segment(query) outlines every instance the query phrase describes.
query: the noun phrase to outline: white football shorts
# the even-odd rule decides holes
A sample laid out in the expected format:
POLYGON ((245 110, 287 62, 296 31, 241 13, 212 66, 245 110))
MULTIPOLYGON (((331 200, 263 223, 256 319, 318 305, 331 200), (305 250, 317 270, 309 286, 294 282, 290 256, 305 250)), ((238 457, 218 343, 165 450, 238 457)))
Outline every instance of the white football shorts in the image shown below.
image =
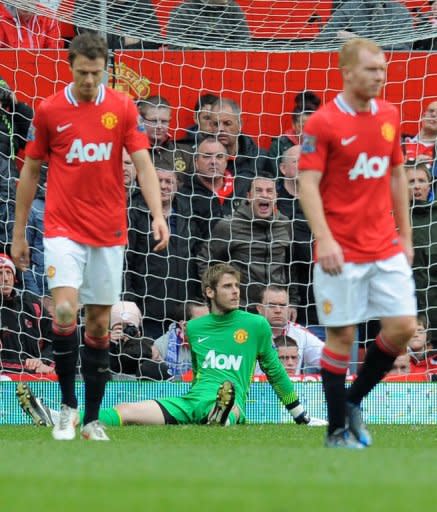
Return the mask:
POLYGON ((49 289, 60 287, 71 287, 79 290, 79 302, 85 305, 112 305, 120 300, 122 281, 124 246, 97 247, 81 244, 64 237, 56 237, 52 238, 44 238, 44 250, 45 270, 47 277, 49 289))
POLYGON ((374 262, 361 264, 355 263, 345 263, 341 275, 331 276, 323 271, 317 262, 314 268, 314 287, 319 323, 331 327, 338 327, 358 324, 367 320, 387 317, 410 316, 417 316, 417 305, 413 275, 404 253, 400 253, 387 259, 374 262))

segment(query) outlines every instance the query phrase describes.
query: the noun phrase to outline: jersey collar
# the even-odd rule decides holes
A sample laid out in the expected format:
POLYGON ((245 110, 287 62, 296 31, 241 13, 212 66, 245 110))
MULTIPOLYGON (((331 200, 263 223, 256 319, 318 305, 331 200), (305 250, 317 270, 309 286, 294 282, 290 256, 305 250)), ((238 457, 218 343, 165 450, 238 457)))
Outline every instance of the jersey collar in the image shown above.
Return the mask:
MULTIPOLYGON (((342 93, 340 93, 335 97, 334 102, 339 110, 344 113, 349 114, 355 117, 357 113, 345 100, 342 93)), ((375 99, 370 99, 370 111, 373 116, 378 112, 378 107, 377 103, 375 99)))
MULTIPOLYGON (((77 107, 79 104, 75 97, 74 98, 73 89, 73 82, 69 83, 64 89, 64 92, 67 102, 71 104, 72 105, 77 107)), ((95 101, 95 105, 99 105, 104 101, 106 92, 103 84, 100 84, 99 86, 97 95, 95 101)))

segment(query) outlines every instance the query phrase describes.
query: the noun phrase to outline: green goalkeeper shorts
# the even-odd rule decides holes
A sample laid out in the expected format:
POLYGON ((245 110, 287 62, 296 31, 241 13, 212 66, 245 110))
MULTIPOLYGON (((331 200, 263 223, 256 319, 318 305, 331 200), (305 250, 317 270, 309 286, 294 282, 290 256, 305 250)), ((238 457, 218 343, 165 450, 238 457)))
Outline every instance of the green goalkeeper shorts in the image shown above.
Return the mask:
MULTIPOLYGON (((212 389, 210 393, 202 392, 190 392, 180 397, 161 399, 155 400, 174 419, 177 424, 201 424, 206 422, 208 415, 214 406, 217 398, 217 389, 212 389)), ((166 423, 174 423, 172 422, 166 417, 166 423)), ((239 423, 245 420, 240 416, 239 423)))

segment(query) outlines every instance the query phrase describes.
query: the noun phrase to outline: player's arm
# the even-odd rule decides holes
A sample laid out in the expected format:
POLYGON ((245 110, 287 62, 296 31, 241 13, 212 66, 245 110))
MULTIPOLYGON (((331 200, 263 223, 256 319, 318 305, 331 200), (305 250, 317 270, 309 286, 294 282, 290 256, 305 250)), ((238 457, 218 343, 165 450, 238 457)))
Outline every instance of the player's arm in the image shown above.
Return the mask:
POLYGON ((145 148, 134 152, 130 155, 137 171, 137 180, 141 190, 143 197, 147 204, 151 212, 153 219, 152 226, 154 237, 158 242, 153 251, 161 251, 167 247, 169 240, 169 232, 167 223, 163 215, 162 208, 161 195, 159 181, 148 151, 145 148))
POLYGON ((279 359, 278 355, 272 344, 272 331, 266 320, 259 327, 259 334, 262 338, 258 355, 258 359, 261 368, 266 375, 269 382, 279 399, 291 414, 296 423, 301 424, 308 424, 310 419, 300 402, 297 394, 291 381, 279 359))
POLYGON ((343 252, 340 246, 334 238, 325 217, 322 200, 320 192, 320 183, 322 176, 321 172, 314 170, 307 170, 299 174, 299 199, 303 210, 317 243, 317 257, 322 270, 332 275, 341 273, 344 261, 343 252))
POLYGON ((402 241, 407 258, 410 265, 412 264, 414 253, 412 241, 412 230, 410 220, 408 190, 408 184, 403 164, 397 166, 393 167, 391 178, 391 191, 393 206, 393 212, 396 224, 398 228, 400 237, 402 241))
POLYGON ((26 156, 20 175, 19 183, 17 189, 16 197, 15 220, 13 232, 13 238, 11 252, 12 259, 17 267, 23 271, 27 269, 29 265, 29 248, 25 234, 26 226, 30 208, 36 192, 40 174, 40 170, 42 162, 41 160, 36 160, 26 156))

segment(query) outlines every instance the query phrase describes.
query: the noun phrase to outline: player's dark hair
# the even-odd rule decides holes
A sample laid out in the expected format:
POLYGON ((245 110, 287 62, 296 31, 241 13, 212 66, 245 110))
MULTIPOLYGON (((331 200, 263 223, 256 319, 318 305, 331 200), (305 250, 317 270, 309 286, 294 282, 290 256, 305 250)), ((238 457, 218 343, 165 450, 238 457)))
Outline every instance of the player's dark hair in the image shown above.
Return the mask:
POLYGON ((202 293, 209 306, 211 306, 211 302, 206 293, 206 288, 210 288, 215 291, 220 280, 225 274, 229 274, 235 277, 240 284, 240 272, 231 265, 227 263, 219 263, 214 265, 209 266, 207 270, 203 273, 201 286, 202 288, 202 293))
POLYGON ((281 347, 294 347, 298 348, 298 344, 296 340, 293 338, 284 334, 276 336, 273 340, 273 342, 276 348, 281 347))
POLYGON ((108 59, 108 48, 107 43, 100 35, 90 32, 84 32, 73 39, 70 45, 69 50, 68 59, 71 66, 78 55, 82 55, 91 60, 94 60, 98 58, 104 58, 106 67, 108 59))
POLYGON ((293 120, 295 124, 299 121, 300 116, 304 115, 308 115, 314 112, 319 108, 321 104, 321 100, 319 96, 312 91, 308 90, 309 91, 302 91, 296 95, 294 102, 294 106, 292 114, 293 120))
POLYGON ((201 95, 198 100, 195 104, 194 109, 195 113, 199 113, 203 108, 206 105, 210 105, 212 106, 218 99, 219 101, 219 97, 213 94, 206 93, 206 94, 201 95))

